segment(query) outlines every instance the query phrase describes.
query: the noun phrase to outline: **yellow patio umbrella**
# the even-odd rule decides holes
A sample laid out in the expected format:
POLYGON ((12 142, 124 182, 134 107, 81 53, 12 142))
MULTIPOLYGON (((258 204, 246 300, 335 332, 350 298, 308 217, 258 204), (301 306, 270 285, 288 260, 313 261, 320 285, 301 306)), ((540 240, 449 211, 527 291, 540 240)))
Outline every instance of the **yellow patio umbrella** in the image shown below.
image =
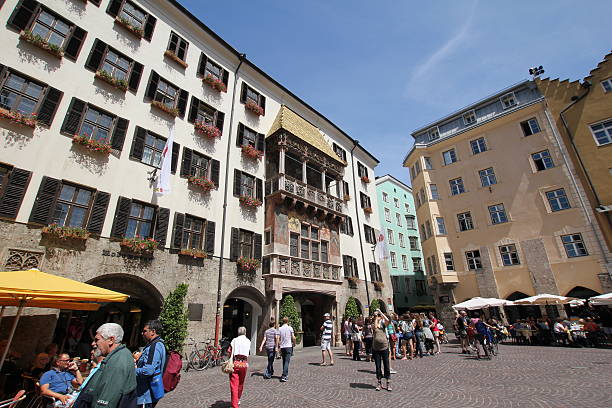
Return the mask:
POLYGON ((74 310, 97 310, 100 304, 91 302, 126 302, 128 295, 47 273, 42 272, 36 268, 24 271, 0 272, 0 305, 2 309, 0 313, 0 320, 6 306, 17 306, 18 308, 8 339, 8 343, 0 361, 0 371, 3 365, 11 343, 19 320, 24 307, 56 308, 74 310))

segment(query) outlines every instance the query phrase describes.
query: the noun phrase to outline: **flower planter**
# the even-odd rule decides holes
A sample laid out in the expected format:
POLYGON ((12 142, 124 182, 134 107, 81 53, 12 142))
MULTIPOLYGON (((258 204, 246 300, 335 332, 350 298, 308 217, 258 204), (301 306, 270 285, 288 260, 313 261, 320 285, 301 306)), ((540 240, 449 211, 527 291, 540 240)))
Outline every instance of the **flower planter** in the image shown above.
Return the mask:
POLYGON ((114 78, 108 71, 100 70, 95 73, 95 78, 99 79, 105 82, 122 91, 127 91, 128 87, 128 82, 124 79, 120 79, 114 78))
POLYGON ((161 110, 170 115, 174 117, 176 117, 180 114, 177 108, 171 108, 162 103, 158 101, 152 101, 151 104, 154 107, 161 110))
POLYGON ((343 198, 345 202, 346 201, 350 201, 350 195, 346 194, 345 194, 343 198))
POLYGON ((188 67, 188 64, 177 56, 174 52, 170 50, 166 50, 163 55, 169 58, 181 66, 185 69, 188 67))
POLYGON ((107 143, 102 143, 98 141, 90 139, 86 136, 74 135, 72 141, 74 143, 85 147, 85 148, 94 152, 97 152, 108 155, 112 149, 111 145, 107 143))
POLYGON ((140 39, 144 36, 144 30, 141 28, 135 27, 127 20, 121 17, 116 17, 115 22, 120 25, 135 35, 140 39))
POLYGON ((209 192, 210 190, 215 188, 215 183, 212 181, 203 177, 189 176, 188 179, 188 183, 198 187, 204 191, 205 192, 209 192))
POLYGON ((260 265, 260 261, 256 259, 252 258, 240 257, 237 261, 237 265, 240 270, 244 272, 253 273, 255 272, 260 265))
POLYGON ((380 291, 384 288, 384 283, 382 282, 374 281, 373 283, 372 281, 375 290, 380 291))
POLYGON ((370 179, 366 176, 362 176, 361 179, 362 182, 365 183, 370 183, 370 179))
POLYGON ((348 277, 347 279, 349 286, 349 287, 353 288, 357 288, 358 278, 356 277, 348 277))
POLYGON ((241 205, 245 207, 255 208, 260 206, 262 205, 262 201, 252 197, 248 196, 240 196, 239 199, 241 205))
POLYGON ((64 55, 64 51, 61 47, 48 43, 47 41, 37 34, 35 34, 28 30, 20 31, 20 38, 23 40, 40 48, 61 59, 64 55))
POLYGON ((242 150, 242 154, 247 157, 250 158, 261 160, 264 154, 263 152, 258 150, 252 146, 248 144, 241 147, 242 150))
POLYGON ((222 134, 220 129, 213 125, 206 124, 205 122, 199 121, 194 122, 194 128, 196 132, 209 138, 210 139, 220 138, 222 134))
POLYGON ((222 81, 210 74, 207 74, 203 79, 202 77, 202 81, 215 90, 221 92, 227 92, 227 86, 222 81))
POLYGON ((258 116, 263 116, 264 114, 264 109, 256 103, 250 100, 245 103, 245 108, 251 112, 258 116))
POLYGON ((86 230, 82 228, 76 227, 62 227, 55 223, 42 228, 42 234, 48 237, 56 239, 78 241, 86 241, 90 237, 90 233, 86 230))
POLYGON ((368 214, 372 214, 373 212, 372 208, 371 207, 367 207, 363 209, 364 213, 368 214))
POLYGON ((121 249, 125 252, 133 254, 139 256, 148 257, 152 257, 154 250, 158 247, 159 243, 152 238, 148 238, 144 239, 137 237, 133 238, 124 238, 120 243, 121 249))
POLYGON ((8 120, 14 123, 25 126, 33 128, 37 127, 37 119, 36 114, 26 115, 21 114, 20 112, 10 111, 4 108, 0 108, 0 117, 8 120))
POLYGON ((181 249, 178 254, 184 256, 193 257, 191 258, 198 259, 207 259, 208 257, 207 253, 201 250, 197 249, 181 249))

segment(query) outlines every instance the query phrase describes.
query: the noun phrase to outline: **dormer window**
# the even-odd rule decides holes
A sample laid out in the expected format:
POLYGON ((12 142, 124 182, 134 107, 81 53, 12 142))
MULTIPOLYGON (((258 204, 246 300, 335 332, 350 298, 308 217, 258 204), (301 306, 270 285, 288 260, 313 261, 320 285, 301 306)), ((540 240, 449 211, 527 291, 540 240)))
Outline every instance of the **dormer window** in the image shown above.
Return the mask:
POLYGON ((503 109, 508 109, 517 105, 518 103, 514 93, 512 92, 502 96, 500 99, 503 109))
POLYGON ((433 128, 428 131, 429 141, 432 141, 438 139, 440 136, 438 127, 434 127, 436 128, 433 128))
POLYGON ((463 114, 463 119, 465 127, 473 124, 476 123, 476 117, 474 109, 469 111, 463 114))

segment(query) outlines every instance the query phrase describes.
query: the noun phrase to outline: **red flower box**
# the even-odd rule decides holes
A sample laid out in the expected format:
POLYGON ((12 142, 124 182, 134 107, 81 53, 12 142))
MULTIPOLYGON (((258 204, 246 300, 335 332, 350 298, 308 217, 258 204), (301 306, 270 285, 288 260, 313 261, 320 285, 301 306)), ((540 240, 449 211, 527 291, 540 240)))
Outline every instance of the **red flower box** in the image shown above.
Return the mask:
POLYGON ((253 208, 258 207, 262 205, 262 201, 252 197, 248 196, 240 196, 239 198, 240 204, 247 207, 251 207, 253 208))
POLYGON ((2 108, 0 108, 0 117, 7 119, 12 122, 29 127, 34 128, 37 126, 37 117, 35 113, 28 115, 24 115, 20 112, 12 111, 2 108))
POLYGON ((186 69, 188 66, 188 64, 177 56, 174 52, 170 50, 166 50, 163 55, 169 58, 181 66, 186 69))
POLYGON ((220 129, 213 125, 208 124, 202 121, 196 121, 194 124, 195 131, 211 139, 220 138, 222 134, 220 129))
POLYGON ((245 108, 258 116, 263 116, 264 114, 264 109, 256 103, 251 100, 248 100, 245 104, 245 108))
POLYGON ((125 238, 120 242, 120 246, 125 250, 132 253, 139 255, 152 255, 153 251, 158 247, 159 243, 152 238, 148 238, 144 239, 137 236, 134 238, 125 238))
POLYGON ((370 207, 366 207, 363 209, 366 214, 372 214, 373 212, 372 208, 370 207))
POLYGON ((96 152, 99 152, 105 154, 109 154, 112 149, 111 145, 107 143, 102 143, 93 139, 89 139, 88 135, 82 136, 78 135, 74 135, 72 141, 74 144, 78 144, 83 146, 89 150, 96 152))
POLYGON ((379 281, 376 281, 372 282, 375 289, 375 290, 380 291, 384 288, 384 283, 379 281))
POLYGON ((179 255, 187 256, 192 257, 196 259, 207 259, 209 255, 205 252, 201 250, 197 249, 182 249, 179 251, 179 255))
POLYGON ((121 90, 125 92, 128 88, 128 81, 124 79, 120 79, 114 78, 108 71, 100 70, 95 73, 95 77, 108 83, 116 88, 121 90))
POLYGON ((60 47, 56 45, 50 43, 39 35, 35 34, 28 30, 20 31, 20 38, 27 42, 32 44, 42 49, 59 58, 62 58, 64 55, 64 50, 60 47))
POLYGON ((252 273, 256 271, 256 270, 260 265, 260 261, 256 259, 252 258, 241 257, 237 260, 237 264, 240 269, 245 272, 249 272, 252 273))
POLYGON ((362 176, 361 179, 362 182, 366 183, 370 183, 370 179, 366 176, 362 176))
POLYGON ((127 30, 131 32, 139 38, 142 38, 144 35, 144 31, 142 28, 134 27, 127 19, 120 17, 116 17, 115 21, 120 25, 127 29, 127 30))
POLYGON ((220 80, 214 76, 210 74, 208 74, 201 80, 212 88, 220 92, 227 92, 227 87, 224 82, 220 80))
POLYGON ((88 231, 82 228, 76 227, 68 227, 64 226, 62 227, 55 223, 48 226, 42 228, 42 233, 51 237, 64 240, 67 239, 80 240, 84 241, 88 239, 90 235, 88 231))
POLYGON ((157 108, 174 117, 176 117, 180 114, 177 108, 171 108, 162 103, 158 101, 153 101, 152 100, 151 105, 157 108))
POLYGON ((210 191, 210 190, 215 188, 215 183, 212 181, 208 179, 203 177, 189 176, 188 179, 189 183, 197 186, 206 192, 210 191))
POLYGON ((242 154, 250 158, 261 160, 264 154, 263 152, 258 150, 252 146, 248 144, 241 146, 242 152, 242 154))

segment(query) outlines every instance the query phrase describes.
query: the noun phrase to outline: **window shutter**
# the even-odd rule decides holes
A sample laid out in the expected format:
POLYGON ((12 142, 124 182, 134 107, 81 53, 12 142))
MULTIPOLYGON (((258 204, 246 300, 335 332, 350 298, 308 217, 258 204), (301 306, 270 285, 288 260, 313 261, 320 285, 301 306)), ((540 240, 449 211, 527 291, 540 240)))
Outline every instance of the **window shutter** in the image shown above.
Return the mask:
POLYGON ((352 222, 352 218, 349 217, 348 220, 349 220, 350 234, 352 236, 354 235, 354 231, 352 222))
POLYGON ((146 97, 150 99, 154 99, 160 77, 155 71, 151 71, 151 75, 146 93, 146 97))
POLYGON ((186 110, 188 98, 189 93, 185 90, 181 89, 178 101, 177 107, 179 111, 179 115, 182 119, 184 117, 186 110))
POLYGON ((87 35, 87 31, 86 31, 79 27, 75 25, 73 32, 68 41, 66 47, 64 51, 65 55, 71 59, 76 60, 80 52, 83 43, 87 35))
POLYGON ((198 67, 198 74, 202 76, 206 75, 205 74, 205 71, 206 65, 208 58, 204 53, 201 53, 201 54, 198 67))
POLYGON ((182 238, 183 234, 184 226, 185 215, 181 213, 176 212, 174 219, 173 234, 172 243, 172 247, 180 249, 182 244, 182 238))
POLYGON ((247 86, 245 82, 242 82, 241 92, 240 101, 241 103, 245 103, 246 102, 247 86))
POLYGON ((113 149, 120 151, 122 150, 129 122, 127 119, 121 118, 117 118, 117 120, 110 143, 113 149))
POLYGON ((265 135, 263 134, 257 134, 257 149, 262 152, 266 151, 265 150, 265 135))
POLYGON ((217 188, 219 187, 220 169, 220 163, 218 160, 212 159, 211 162, 211 179, 217 188))
POLYGON ((261 179, 257 178, 256 179, 256 198, 261 201, 263 200, 263 182, 261 179))
POLYGON ((122 2, 124 1, 120 0, 111 0, 107 9, 107 13, 112 16, 115 17, 117 16, 121 8, 122 2))
POLYGON ((69 107, 68 112, 62 125, 61 131, 67 134, 72 135, 76 134, 79 129, 79 125, 84 111, 86 106, 86 103, 76 98, 73 98, 69 107))
POLYGON ((244 125, 241 123, 240 122, 238 126, 237 141, 237 146, 240 147, 241 147, 243 143, 244 133, 244 125))
POLYGON ((265 112, 266 100, 265 96, 261 95, 260 96, 260 106, 263 110, 263 115, 265 115, 265 112))
POLYGON ((151 15, 148 15, 145 23, 144 32, 144 36, 143 36, 146 40, 151 41, 154 30, 156 23, 156 18, 151 15))
POLYGON ((63 92, 55 88, 49 87, 48 86, 47 91, 38 111, 37 118, 39 123, 42 123, 50 127, 57 109, 57 107, 63 96, 63 92))
POLYGON ((343 191, 344 195, 346 195, 350 196, 350 193, 349 186, 348 182, 347 182, 343 180, 342 182, 343 184, 343 191))
POLYGON ((135 134, 131 148, 130 157, 138 160, 142 160, 143 153, 146 133, 146 130, 142 128, 137 126, 135 134))
POLYGON ((381 269, 379 264, 376 264, 376 268, 377 280, 378 281, 382 282, 382 278, 381 269))
POLYGON ((346 235, 346 219, 341 222, 339 227, 340 233, 345 233, 346 235))
POLYGON ((14 10, 9 19, 7 24, 19 30, 24 30, 28 27, 31 20, 35 12, 39 5, 38 1, 30 0, 21 0, 17 5, 14 10))
POLYGON ((229 72, 227 70, 223 69, 222 80, 222 81, 226 86, 227 88, 228 84, 229 76, 229 72))
POLYGON ((231 234, 230 257, 230 261, 235 261, 238 259, 240 250, 240 230, 237 228, 232 228, 231 230, 231 234))
POLYGON ((100 40, 96 39, 89 54, 88 58, 86 62, 85 67, 96 72, 99 68, 102 60, 102 58, 107 46, 107 44, 100 40))
POLYGON ((192 94, 190 110, 189 112, 188 119, 189 122, 194 123, 197 119, 197 114, 199 109, 199 105, 200 101, 194 96, 192 94))
POLYGON ((129 89, 135 92, 137 91, 142 74, 143 70, 143 65, 135 61, 134 60, 133 64, 128 83, 129 89))
POLYGON ((17 168, 13 168, 8 179, 8 183, 4 189, 4 193, 0 199, 0 217, 12 219, 16 218, 19 209, 28 186, 32 173, 29 171, 17 168))
POLYGON ((154 238, 159 244, 161 248, 165 247, 169 223, 169 218, 170 210, 167 208, 163 208, 159 207, 157 210, 157 215, 155 229, 154 238))
POLYGON ((253 253, 254 259, 261 261, 262 257, 262 235, 257 233, 254 234, 253 243, 254 249, 253 253))
POLYGON ((119 238, 123 238, 126 232, 128 216, 130 211, 132 201, 130 199, 119 196, 118 201, 112 228, 111 233, 111 237, 119 238))
POLYGON ((240 170, 235 169, 234 172, 234 196, 240 196, 241 192, 241 178, 242 174, 240 170))
POLYGON ((358 269, 357 259, 356 258, 352 258, 353 268, 353 275, 354 277, 358 277, 359 276, 358 269))
POLYGON ((215 244, 215 222, 211 221, 207 221, 206 226, 205 239, 205 243, 204 250, 207 254, 212 255, 214 254, 215 244))
POLYGON ((176 173, 180 148, 179 144, 175 142, 173 142, 172 154, 171 169, 171 173, 174 174, 176 173))
POLYGON ((47 225, 50 223, 52 214, 55 209, 55 203, 61 187, 61 181, 59 180, 44 176, 42 179, 41 184, 30 215, 29 222, 43 225, 47 225))
POLYGON ((216 116, 216 121, 215 125, 221 132, 222 133, 223 132, 224 120, 224 113, 220 111, 217 111, 216 116))
POLYGON ((180 174, 180 176, 186 178, 190 176, 191 174, 192 152, 192 150, 185 147, 183 149, 183 153, 180 174))
POLYGON ((97 191, 95 195, 90 215, 87 226, 87 230, 91 233, 99 235, 102 233, 103 226, 107 210, 108 205, 110 200, 110 194, 105 192, 97 191))

